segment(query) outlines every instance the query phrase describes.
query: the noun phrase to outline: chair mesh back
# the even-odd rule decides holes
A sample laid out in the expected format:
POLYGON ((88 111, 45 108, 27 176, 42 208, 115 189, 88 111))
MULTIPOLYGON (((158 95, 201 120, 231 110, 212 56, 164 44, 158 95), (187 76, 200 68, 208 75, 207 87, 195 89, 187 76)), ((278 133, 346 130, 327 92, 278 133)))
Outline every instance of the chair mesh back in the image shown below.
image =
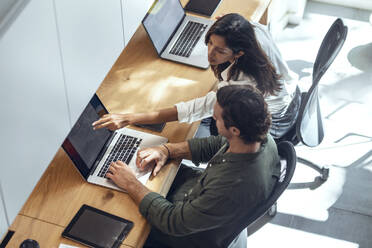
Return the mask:
MULTIPOLYGON (((253 213, 247 213, 244 223, 234 236, 238 235, 242 230, 250 225, 256 221, 266 213, 274 204, 280 196, 288 186, 293 176, 295 170, 297 157, 294 149, 293 144, 287 141, 281 141, 277 146, 279 155, 281 159, 285 159, 285 170, 282 170, 282 175, 284 175, 283 180, 279 180, 275 186, 272 193, 270 195, 267 200, 262 203, 253 213)), ((233 241, 231 239, 227 245, 233 241)))

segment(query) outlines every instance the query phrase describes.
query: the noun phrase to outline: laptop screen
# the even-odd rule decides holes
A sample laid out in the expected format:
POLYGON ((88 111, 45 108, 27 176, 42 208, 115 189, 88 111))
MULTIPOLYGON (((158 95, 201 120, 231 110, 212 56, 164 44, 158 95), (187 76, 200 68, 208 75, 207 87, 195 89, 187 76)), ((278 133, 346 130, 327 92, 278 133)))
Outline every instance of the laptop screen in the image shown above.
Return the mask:
POLYGON ((178 0, 156 0, 152 6, 145 17, 142 22, 149 36, 155 47, 156 51, 160 54, 180 22, 184 19, 185 13, 182 6, 178 0))
POLYGON ((105 128, 96 130, 93 130, 92 123, 108 112, 107 111, 98 97, 94 95, 69 133, 62 146, 82 175, 86 178, 89 176, 89 173, 103 147, 112 134, 112 131, 105 128))

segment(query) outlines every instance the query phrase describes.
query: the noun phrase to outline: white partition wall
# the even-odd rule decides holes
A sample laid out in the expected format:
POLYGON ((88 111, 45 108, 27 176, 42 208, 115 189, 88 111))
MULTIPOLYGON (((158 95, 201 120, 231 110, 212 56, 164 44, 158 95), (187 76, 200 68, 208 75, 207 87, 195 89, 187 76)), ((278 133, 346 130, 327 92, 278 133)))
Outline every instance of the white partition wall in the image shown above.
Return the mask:
POLYGON ((32 0, 12 24, 0 40, 0 82, 1 86, 0 95, 1 116, 0 129, 1 172, 0 177, 9 221, 12 222, 57 150, 69 129, 67 105, 59 52, 55 19, 53 13, 53 5, 51 1, 37 0, 32 0))
POLYGON ((139 25, 140 25, 143 18, 146 14, 154 2, 154 0, 120 0, 122 1, 123 15, 124 37, 125 35, 125 46, 129 41, 137 29, 139 25))
POLYGON ((6 215, 4 204, 4 198, 2 194, 1 181, 0 182, 0 241, 2 238, 6 233, 8 228, 8 224, 7 220, 6 215))
POLYGON ((64 70, 72 125, 73 125, 88 102, 109 71, 124 47, 123 29, 122 25, 121 4, 120 0, 111 0, 107 1, 101 0, 54 0, 56 5, 56 12, 64 70))
POLYGON ((25 6, 30 0, 1 0, 0 3, 0 38, 5 33, 7 29, 11 24, 14 19, 15 19, 25 6))
MULTIPOLYGON (((78 0, 14 0, 19 3, 23 3, 22 8, 17 9, 17 15, 12 15, 12 22, 7 22, 6 29, 0 30, 0 105, 2 109, 0 127, 0 154, 2 158, 0 179, 5 206, 0 200, 0 238, 9 226, 4 221, 6 216, 11 224, 78 117, 111 68, 122 51, 126 43, 134 33, 151 4, 154 0, 78 0)), ((11 1, 7 0, 1 6, 10 6, 11 1)), ((4 10, 0 14, 10 16, 4 10)), ((0 28, 5 19, 0 19, 0 28)))

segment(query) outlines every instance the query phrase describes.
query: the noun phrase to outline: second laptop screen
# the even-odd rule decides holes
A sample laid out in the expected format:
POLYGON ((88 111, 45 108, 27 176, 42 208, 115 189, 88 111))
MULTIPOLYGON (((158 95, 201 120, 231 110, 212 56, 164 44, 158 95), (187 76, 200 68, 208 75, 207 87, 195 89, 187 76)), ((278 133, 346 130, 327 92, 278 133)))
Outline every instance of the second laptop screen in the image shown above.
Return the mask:
POLYGON ((147 15, 143 21, 144 26, 159 55, 161 53, 168 40, 172 35, 174 31, 182 20, 185 14, 183 8, 178 0, 157 0, 153 5, 149 11, 147 15))

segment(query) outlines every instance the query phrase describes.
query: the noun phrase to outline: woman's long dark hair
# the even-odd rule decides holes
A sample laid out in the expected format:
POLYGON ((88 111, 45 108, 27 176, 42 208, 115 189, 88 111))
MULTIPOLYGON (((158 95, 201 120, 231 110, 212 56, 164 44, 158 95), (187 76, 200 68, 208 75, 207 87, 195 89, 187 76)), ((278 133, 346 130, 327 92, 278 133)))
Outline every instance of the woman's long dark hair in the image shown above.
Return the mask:
MULTIPOLYGON (((273 65, 257 41, 254 30, 254 26, 243 17, 241 15, 233 13, 225 15, 216 21, 207 32, 205 40, 206 44, 208 43, 212 34, 213 34, 223 37, 227 46, 236 54, 240 51, 244 51, 244 55, 240 56, 230 69, 227 80, 236 80, 241 72, 253 78, 257 83, 256 87, 260 90, 263 95, 275 95, 281 88, 281 84, 279 83, 280 75, 276 73, 276 71, 273 65)), ((231 62, 227 62, 219 65, 210 65, 216 77, 220 80, 222 80, 221 72, 227 68, 231 62)))

